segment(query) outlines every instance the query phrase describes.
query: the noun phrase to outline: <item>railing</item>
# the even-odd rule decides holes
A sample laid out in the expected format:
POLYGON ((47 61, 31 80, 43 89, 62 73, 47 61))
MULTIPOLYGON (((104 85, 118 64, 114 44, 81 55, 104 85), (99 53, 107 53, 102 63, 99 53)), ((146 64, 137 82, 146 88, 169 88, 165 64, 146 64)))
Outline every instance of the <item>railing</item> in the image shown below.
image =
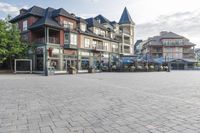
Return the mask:
POLYGON ((194 50, 192 49, 183 49, 183 53, 194 53, 194 50))
POLYGON ((183 54, 183 58, 190 59, 194 59, 195 57, 195 55, 193 54, 183 54))
POLYGON ((117 48, 112 48, 112 50, 111 48, 112 52, 118 53, 119 51, 119 49, 117 48))
MULTIPOLYGON (((49 43, 56 44, 60 44, 59 39, 54 37, 49 37, 49 43)), ((45 38, 43 37, 44 38, 39 38, 35 39, 34 43, 35 42, 36 43, 40 43, 44 44, 45 42, 45 38)))
POLYGON ((130 49, 124 49, 124 53, 130 53, 130 49))
POLYGON ((130 46, 130 41, 128 40, 124 40, 125 45, 126 44, 129 44, 130 46))
POLYGON ((123 33, 128 34, 129 34, 131 33, 127 30, 123 30, 123 33))
POLYGON ((162 50, 160 49, 161 50, 157 49, 159 50, 155 49, 151 49, 151 53, 162 53, 162 50))

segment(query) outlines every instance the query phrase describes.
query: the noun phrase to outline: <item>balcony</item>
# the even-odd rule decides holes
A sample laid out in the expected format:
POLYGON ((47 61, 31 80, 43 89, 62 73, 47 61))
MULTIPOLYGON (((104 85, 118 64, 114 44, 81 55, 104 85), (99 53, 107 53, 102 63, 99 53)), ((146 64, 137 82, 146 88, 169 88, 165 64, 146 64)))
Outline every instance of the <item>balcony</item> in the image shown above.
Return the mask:
POLYGON ((130 40, 124 40, 124 43, 130 45, 130 40))
POLYGON ((192 49, 183 49, 183 53, 189 53, 193 54, 194 52, 194 50, 192 49))
POLYGON ((195 58, 195 54, 183 54, 183 58, 188 59, 194 59, 195 58))
POLYGON ((113 48, 112 47, 111 52, 118 53, 119 51, 119 49, 117 48, 113 48))
POLYGON ((130 32, 127 30, 123 30, 123 33, 130 35, 130 32))
POLYGON ((64 48, 67 49, 77 49, 78 48, 77 45, 69 44, 64 44, 64 48))
POLYGON ((162 49, 151 49, 151 53, 162 53, 162 49))
MULTIPOLYGON (((55 37, 49 37, 48 43, 55 44, 60 44, 59 39, 55 37)), ((41 44, 45 44, 46 42, 45 43, 45 38, 43 37, 41 38, 36 38, 34 42, 34 43, 41 44)))
POLYGON ((124 49, 124 53, 130 53, 130 49, 124 49))

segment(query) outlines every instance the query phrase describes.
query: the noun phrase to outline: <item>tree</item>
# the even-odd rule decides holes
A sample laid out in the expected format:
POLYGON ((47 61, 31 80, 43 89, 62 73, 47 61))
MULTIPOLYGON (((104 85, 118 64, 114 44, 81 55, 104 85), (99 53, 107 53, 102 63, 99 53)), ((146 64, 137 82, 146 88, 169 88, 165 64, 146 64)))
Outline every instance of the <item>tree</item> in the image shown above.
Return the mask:
POLYGON ((6 56, 8 52, 8 49, 7 51, 6 46, 8 42, 6 29, 6 25, 4 21, 0 20, 0 63, 2 63, 6 60, 6 56))
POLYGON ((2 54, 2 61, 3 61, 7 60, 5 61, 9 62, 9 66, 12 72, 13 70, 13 63, 14 59, 19 58, 25 58, 23 57, 27 56, 28 49, 28 45, 27 44, 22 42, 20 38, 20 32, 16 24, 13 24, 9 23, 9 21, 11 17, 9 15, 5 20, 1 21, 2 23, 2 27, 0 27, 0 36, 4 37, 2 38, 1 39, 0 46, 2 45, 2 49, 0 48, 1 50, 0 54, 2 54))

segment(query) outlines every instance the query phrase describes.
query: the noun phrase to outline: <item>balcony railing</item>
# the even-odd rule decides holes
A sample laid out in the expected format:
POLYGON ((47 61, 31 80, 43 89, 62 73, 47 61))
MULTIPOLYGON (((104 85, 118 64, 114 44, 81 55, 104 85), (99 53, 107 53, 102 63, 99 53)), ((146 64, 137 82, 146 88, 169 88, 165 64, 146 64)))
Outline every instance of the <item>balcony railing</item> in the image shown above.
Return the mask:
POLYGON ((130 46, 130 41, 128 40, 124 40, 125 45, 126 44, 129 44, 130 46))
POLYGON ((112 50, 111 48, 112 52, 117 53, 119 52, 119 49, 117 48, 112 48, 112 50))
POLYGON ((194 50, 192 49, 183 49, 183 53, 194 53, 194 50))
MULTIPOLYGON (((55 37, 49 37, 49 43, 56 44, 60 44, 59 39, 55 37)), ((44 44, 45 42, 45 38, 43 37, 41 38, 34 39, 36 40, 33 42, 38 43, 44 44)))
POLYGON ((75 49, 79 48, 77 46, 77 45, 68 44, 64 44, 64 48, 75 49))
POLYGON ((129 34, 131 33, 127 30, 123 30, 123 33, 128 34, 129 34))
POLYGON ((152 48, 151 53, 162 53, 162 50, 160 49, 153 49, 152 48))
POLYGON ((130 53, 130 49, 124 49, 124 53, 130 53))
POLYGON ((195 58, 195 54, 183 54, 183 58, 188 59, 194 59, 195 58))

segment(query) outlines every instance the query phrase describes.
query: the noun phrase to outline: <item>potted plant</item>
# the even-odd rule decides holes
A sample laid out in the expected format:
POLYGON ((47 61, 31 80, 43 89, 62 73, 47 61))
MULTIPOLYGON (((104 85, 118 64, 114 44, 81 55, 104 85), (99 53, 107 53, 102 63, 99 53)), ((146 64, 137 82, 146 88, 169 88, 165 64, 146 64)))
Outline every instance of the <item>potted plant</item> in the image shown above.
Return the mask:
POLYGON ((95 73, 95 66, 90 66, 88 69, 88 73, 95 73))
POLYGON ((149 68, 148 65, 145 65, 144 67, 145 71, 148 71, 149 68))
POLYGON ((168 70, 168 66, 164 66, 164 71, 167 71, 168 70))
POLYGON ((154 70, 154 66, 152 65, 150 65, 149 68, 150 71, 153 71, 154 70))
POLYGON ((142 71, 143 67, 142 69, 142 66, 138 65, 136 69, 139 71, 142 71))
POLYGON ((136 68, 135 66, 131 66, 130 68, 130 72, 134 72, 136 68))
POLYGON ((116 65, 114 65, 110 68, 112 68, 112 71, 116 71, 117 68, 116 65))
POLYGON ((162 64, 159 68, 159 71, 163 71, 163 67, 162 64))
POLYGON ((70 66, 69 70, 69 74, 76 74, 77 72, 77 70, 75 66, 70 66))
POLYGON ((102 66, 102 71, 108 71, 108 66, 102 66))

